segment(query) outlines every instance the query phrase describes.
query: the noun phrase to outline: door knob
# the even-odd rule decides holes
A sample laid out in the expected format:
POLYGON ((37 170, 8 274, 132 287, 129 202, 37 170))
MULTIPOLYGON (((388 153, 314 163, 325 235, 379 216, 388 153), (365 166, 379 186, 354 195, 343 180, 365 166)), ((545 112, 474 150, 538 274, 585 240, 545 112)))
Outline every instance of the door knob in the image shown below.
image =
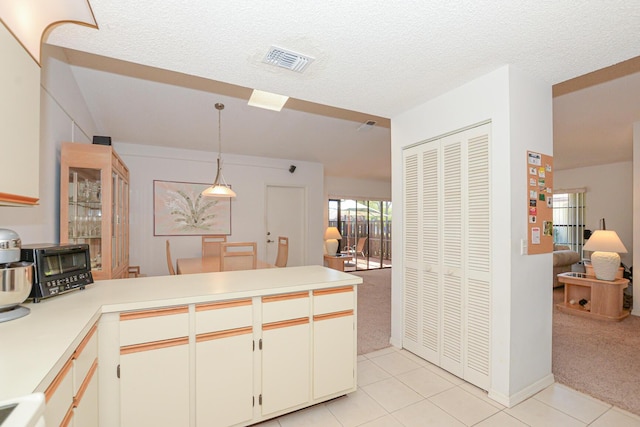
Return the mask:
POLYGON ((268 238, 267 243, 271 243, 275 241, 269 239, 268 238))

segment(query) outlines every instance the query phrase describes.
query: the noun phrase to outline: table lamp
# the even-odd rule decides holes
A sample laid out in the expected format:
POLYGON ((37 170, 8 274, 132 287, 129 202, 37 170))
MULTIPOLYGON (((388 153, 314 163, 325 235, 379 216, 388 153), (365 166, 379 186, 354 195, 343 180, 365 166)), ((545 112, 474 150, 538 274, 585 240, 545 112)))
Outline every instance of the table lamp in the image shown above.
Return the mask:
POLYGON ((591 261, 595 276, 599 280, 613 281, 620 265, 620 258, 619 253, 626 253, 628 252, 615 231, 611 230, 597 230, 591 236, 582 250, 589 251, 594 251, 591 256, 591 261))
POLYGON ((335 256, 337 252, 338 246, 338 241, 342 238, 340 233, 336 227, 328 227, 325 232, 324 236, 325 242, 325 247, 328 255, 335 256))

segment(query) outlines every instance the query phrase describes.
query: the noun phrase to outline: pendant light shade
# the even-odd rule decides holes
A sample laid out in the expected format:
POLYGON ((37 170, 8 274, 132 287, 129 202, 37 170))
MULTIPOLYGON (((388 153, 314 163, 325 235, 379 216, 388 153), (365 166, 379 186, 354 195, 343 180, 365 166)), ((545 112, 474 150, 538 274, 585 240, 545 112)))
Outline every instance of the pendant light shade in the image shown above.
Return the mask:
POLYGON ((221 142, 221 112, 224 108, 224 104, 216 102, 215 107, 218 111, 218 139, 219 145, 217 163, 217 173, 213 184, 201 193, 203 196, 212 197, 216 197, 235 198, 236 194, 225 181, 222 173, 221 158, 222 147, 221 142))

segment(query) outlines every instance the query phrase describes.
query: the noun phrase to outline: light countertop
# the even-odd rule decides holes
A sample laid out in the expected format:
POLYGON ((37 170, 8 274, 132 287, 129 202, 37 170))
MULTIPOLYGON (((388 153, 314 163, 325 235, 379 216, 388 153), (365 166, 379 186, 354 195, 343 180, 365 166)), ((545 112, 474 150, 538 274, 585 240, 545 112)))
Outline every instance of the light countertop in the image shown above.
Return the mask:
POLYGON ((153 308, 258 296, 350 285, 363 283, 360 277, 319 266, 295 267, 169 276, 145 277, 100 281, 79 290, 34 303, 21 304, 31 309, 30 315, 0 324, 0 400, 6 400, 38 391, 42 393, 58 371, 69 358, 84 336, 103 313, 153 308))

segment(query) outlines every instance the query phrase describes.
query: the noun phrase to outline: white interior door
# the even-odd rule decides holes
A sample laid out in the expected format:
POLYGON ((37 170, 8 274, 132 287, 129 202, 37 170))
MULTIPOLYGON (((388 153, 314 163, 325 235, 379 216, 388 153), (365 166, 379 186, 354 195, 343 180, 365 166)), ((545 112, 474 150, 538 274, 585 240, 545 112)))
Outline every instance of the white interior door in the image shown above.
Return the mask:
POLYGON ((306 265, 306 210, 306 190, 302 187, 272 186, 268 184, 266 194, 266 234, 265 238, 267 259, 268 263, 275 263, 277 252, 277 240, 278 236, 288 237, 289 241, 288 259, 287 266, 299 266, 306 265))

